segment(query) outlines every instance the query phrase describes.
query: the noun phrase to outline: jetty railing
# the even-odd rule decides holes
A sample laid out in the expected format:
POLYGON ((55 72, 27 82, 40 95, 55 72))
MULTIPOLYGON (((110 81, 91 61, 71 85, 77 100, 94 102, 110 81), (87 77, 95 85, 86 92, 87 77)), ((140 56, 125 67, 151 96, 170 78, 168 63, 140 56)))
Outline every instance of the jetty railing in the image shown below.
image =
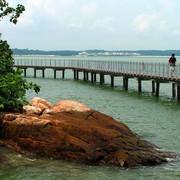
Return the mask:
MULTIPOLYGON (((77 68, 85 70, 91 70, 102 71, 111 73, 120 73, 136 75, 136 74, 143 75, 165 77, 171 77, 171 74, 169 68, 169 64, 167 63, 144 62, 121 61, 111 60, 113 61, 97 60, 89 60, 59 59, 15 59, 14 61, 14 65, 17 66, 37 67, 52 68, 58 67, 61 68, 77 68)), ((179 79, 180 77, 180 64, 176 63, 175 71, 173 75, 173 77, 179 79)))

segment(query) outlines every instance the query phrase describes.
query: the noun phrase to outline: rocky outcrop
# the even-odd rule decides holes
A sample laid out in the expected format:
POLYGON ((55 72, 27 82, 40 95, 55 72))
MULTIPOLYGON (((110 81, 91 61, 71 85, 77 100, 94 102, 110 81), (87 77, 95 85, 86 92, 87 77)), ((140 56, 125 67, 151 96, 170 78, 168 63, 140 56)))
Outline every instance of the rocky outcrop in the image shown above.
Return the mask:
POLYGON ((36 97, 30 101, 29 105, 23 107, 23 111, 27 114, 37 114, 39 115, 43 113, 43 111, 52 108, 52 104, 51 103, 46 101, 46 100, 36 97))
POLYGON ((146 141, 141 139, 138 135, 133 132, 124 124, 115 120, 109 116, 92 109, 85 105, 78 102, 67 100, 61 101, 54 105, 38 98, 31 100, 29 107, 28 108, 36 109, 33 111, 27 110, 27 107, 24 107, 24 114, 5 114, 1 119, 0 138, 1 144, 3 144, 22 153, 44 157, 72 161, 82 163, 97 165, 112 165, 130 167, 134 167, 142 165, 153 165, 168 161, 167 158, 174 158, 175 154, 159 150, 156 146, 146 141))

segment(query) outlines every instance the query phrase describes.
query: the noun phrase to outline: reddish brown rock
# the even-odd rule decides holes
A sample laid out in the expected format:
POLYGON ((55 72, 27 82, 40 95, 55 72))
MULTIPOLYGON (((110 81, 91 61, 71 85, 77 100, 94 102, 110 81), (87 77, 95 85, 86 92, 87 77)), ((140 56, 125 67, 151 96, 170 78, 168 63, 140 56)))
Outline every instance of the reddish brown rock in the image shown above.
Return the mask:
POLYGON ((29 114, 27 115, 34 114, 38 114, 38 115, 42 114, 42 110, 39 108, 33 107, 35 106, 25 105, 27 106, 23 106, 23 109, 24 113, 29 114))
POLYGON ((22 153, 35 155, 37 156, 57 159, 61 159, 83 163, 98 165, 112 165, 129 167, 133 167, 143 165, 153 165, 168 161, 167 158, 173 158, 176 156, 171 153, 158 150, 156 146, 148 142, 141 139, 138 135, 133 132, 124 124, 115 120, 109 116, 96 111, 78 102, 64 100, 51 107, 42 108, 43 115, 11 114, 5 114, 1 120, 0 139, 1 143, 22 153))
POLYGON ((30 102, 30 105, 36 107, 36 108, 40 108, 42 111, 48 108, 51 108, 52 106, 53 105, 49 102, 41 98, 37 97, 33 98, 30 102))
POLYGON ((45 100, 38 97, 36 97, 31 100, 29 105, 23 106, 23 109, 24 113, 29 115, 31 114, 35 114, 39 115, 43 113, 43 111, 45 111, 46 109, 46 111, 51 108, 52 108, 52 104, 49 102, 45 100))
POLYGON ((61 101, 56 104, 51 108, 50 109, 53 114, 60 112, 72 112, 70 111, 79 112, 87 112, 91 110, 89 107, 79 102, 77 102, 69 100, 63 100, 61 101))

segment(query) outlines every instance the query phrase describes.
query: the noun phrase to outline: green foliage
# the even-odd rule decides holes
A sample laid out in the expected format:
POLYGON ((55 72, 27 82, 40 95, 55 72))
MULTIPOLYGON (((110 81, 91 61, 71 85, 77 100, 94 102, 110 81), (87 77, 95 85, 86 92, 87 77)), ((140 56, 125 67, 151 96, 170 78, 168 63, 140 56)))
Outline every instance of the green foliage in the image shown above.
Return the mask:
MULTIPOLYGON (((22 110, 22 106, 27 103, 26 96, 25 98, 26 92, 26 91, 31 89, 35 91, 37 94, 40 90, 40 86, 31 82, 30 83, 25 80, 21 75, 22 73, 22 69, 17 69, 16 71, 13 67, 14 62, 13 57, 13 53, 9 46, 7 42, 0 39, 0 110, 5 111, 20 111, 22 110)), ((10 22, 16 24, 17 20, 21 13, 25 10, 24 6, 18 4, 16 8, 9 7, 8 3, 4 0, 0 0, 0 22, 6 15, 10 16, 10 22)))
POLYGON ((14 70, 13 67, 13 62, 12 52, 7 42, 8 41, 4 41, 0 40, 0 109, 6 111, 20 111, 22 110, 22 106, 27 103, 27 101, 25 97, 26 93, 27 90, 32 89, 37 93, 40 91, 40 86, 31 82, 29 83, 21 76, 22 70, 23 69, 14 70))
POLYGON ((2 17, 8 16, 6 15, 10 16, 10 22, 14 23, 15 24, 17 23, 17 19, 19 18, 21 13, 24 11, 25 11, 25 7, 23 5, 19 4, 18 4, 16 8, 10 7, 9 8, 9 4, 5 1, 7 0, 0 0, 0 20, 4 18, 2 17))

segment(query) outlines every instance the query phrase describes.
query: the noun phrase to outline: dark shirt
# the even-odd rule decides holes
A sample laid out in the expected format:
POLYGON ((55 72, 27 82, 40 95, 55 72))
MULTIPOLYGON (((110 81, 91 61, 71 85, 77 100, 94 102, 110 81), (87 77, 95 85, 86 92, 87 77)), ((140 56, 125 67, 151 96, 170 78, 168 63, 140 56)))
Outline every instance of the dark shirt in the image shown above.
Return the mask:
POLYGON ((171 66, 175 66, 176 60, 176 58, 175 57, 171 57, 169 60, 170 67, 171 66))

